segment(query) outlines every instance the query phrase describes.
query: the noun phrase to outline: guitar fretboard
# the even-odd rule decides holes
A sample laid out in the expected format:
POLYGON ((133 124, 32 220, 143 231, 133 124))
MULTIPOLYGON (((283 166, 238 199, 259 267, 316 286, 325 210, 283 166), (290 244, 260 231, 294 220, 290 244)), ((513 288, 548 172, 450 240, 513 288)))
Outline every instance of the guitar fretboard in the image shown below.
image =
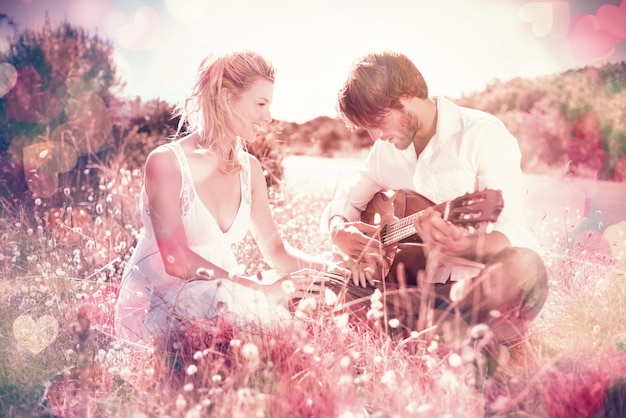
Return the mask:
MULTIPOLYGON (((422 210, 383 227, 381 231, 381 243, 386 246, 399 242, 416 234, 414 223, 417 218, 423 214, 424 210, 422 210)), ((450 202, 446 202, 432 207, 442 213, 444 220, 448 220, 448 210, 450 202)))

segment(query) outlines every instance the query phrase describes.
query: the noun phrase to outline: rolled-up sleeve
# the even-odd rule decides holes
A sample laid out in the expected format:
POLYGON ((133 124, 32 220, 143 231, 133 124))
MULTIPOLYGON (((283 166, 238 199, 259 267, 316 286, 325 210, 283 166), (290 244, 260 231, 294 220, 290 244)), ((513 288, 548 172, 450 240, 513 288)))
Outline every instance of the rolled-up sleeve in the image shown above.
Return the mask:
POLYGON ((362 169, 349 181, 325 208, 322 215, 321 225, 323 229, 328 230, 328 223, 333 216, 341 216, 350 221, 356 221, 360 220, 361 213, 375 194, 382 189, 382 186, 373 180, 367 175, 368 169, 365 164, 362 169))

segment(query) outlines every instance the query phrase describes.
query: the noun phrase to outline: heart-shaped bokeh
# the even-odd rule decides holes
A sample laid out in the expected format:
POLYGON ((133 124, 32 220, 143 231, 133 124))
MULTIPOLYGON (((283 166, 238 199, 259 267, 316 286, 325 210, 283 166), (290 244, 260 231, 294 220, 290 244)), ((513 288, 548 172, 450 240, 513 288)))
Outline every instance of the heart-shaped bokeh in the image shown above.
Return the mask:
POLYGON ((23 157, 24 173, 30 189, 38 195, 42 197, 49 197, 56 193, 59 185, 58 178, 58 174, 66 172, 72 169, 76 164, 78 156, 74 147, 71 143, 52 141, 39 141, 23 147, 23 157))
POLYGON ((17 71, 10 63, 4 62, 0 64, 0 98, 5 96, 15 85, 17 81, 18 76, 17 71))
POLYGON ((614 5, 606 4, 599 8, 596 15, 598 19, 600 26, 611 33, 620 38, 626 38, 626 1, 622 1, 620 8, 614 5))
POLYGON ((532 28, 533 34, 539 37, 543 37, 549 34, 552 29, 553 15, 552 5, 549 3, 529 2, 522 5, 519 10, 519 17, 524 22, 530 23, 532 28))
POLYGON ((152 49, 156 47, 159 41, 160 19, 158 14, 152 7, 141 7, 135 13, 133 24, 127 24, 120 27, 117 32, 117 39, 125 48, 139 50, 152 49))
MULTIPOLYGON (((51 135, 51 139, 55 142, 60 143, 69 143, 73 145, 78 156, 96 153, 111 145, 109 141, 112 129, 112 122, 110 114, 104 102, 100 96, 94 92, 87 91, 78 94, 78 95, 69 99, 65 108, 65 113, 69 120, 68 122, 60 125, 54 129, 51 135)), ((69 169, 73 168, 73 164, 69 169)))
POLYGON ((608 57, 614 52, 614 48, 621 39, 610 31, 602 27, 600 20, 594 15, 578 15, 571 18, 568 36, 571 51, 575 58, 584 60, 591 59, 599 59, 608 57))
POLYGON ((24 315, 20 315, 13 321, 13 333, 19 345, 34 354, 38 354, 47 347, 57 338, 59 329, 59 322, 52 316, 48 315, 44 315, 34 321, 30 316, 24 315))
POLYGON ((523 22, 530 23, 534 35, 538 37, 544 37, 550 35, 554 37, 562 37, 567 33, 567 29, 570 14, 569 7, 569 3, 562 1, 554 1, 552 2, 528 2, 523 4, 518 11, 518 15, 523 22))
POLYGON ((48 92, 41 90, 41 79, 39 73, 31 66, 27 66, 17 70, 17 80, 12 89, 10 89, 6 95, 6 117, 20 122, 46 124, 59 115, 61 108, 61 104, 58 98, 48 92))
POLYGON ((612 254, 616 261, 616 266, 622 269, 626 269, 626 221, 621 221, 606 228, 603 235, 610 247, 612 254))

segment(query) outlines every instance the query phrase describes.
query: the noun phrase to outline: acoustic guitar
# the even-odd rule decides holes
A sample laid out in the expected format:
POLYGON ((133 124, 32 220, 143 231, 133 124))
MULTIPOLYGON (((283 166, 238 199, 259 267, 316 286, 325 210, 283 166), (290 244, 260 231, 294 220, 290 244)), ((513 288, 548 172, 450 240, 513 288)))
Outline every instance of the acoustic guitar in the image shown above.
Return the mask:
MULTIPOLYGON (((408 283, 414 282, 417 270, 423 268, 424 259, 414 261, 421 256, 421 250, 413 246, 400 246, 396 250, 397 244, 421 242, 414 227, 414 222, 428 207, 432 207, 441 213, 444 220, 453 224, 469 228, 476 228, 482 222, 496 222, 504 206, 501 190, 485 189, 484 190, 466 194, 440 204, 435 204, 428 199, 414 192, 402 190, 396 191, 378 192, 370 201, 361 216, 361 221, 369 224, 380 225, 379 234, 379 239, 383 245, 389 264, 393 263, 390 269, 392 276, 396 265, 401 261, 408 268, 407 275, 408 283)), ((396 280, 392 277, 391 282, 396 280)))

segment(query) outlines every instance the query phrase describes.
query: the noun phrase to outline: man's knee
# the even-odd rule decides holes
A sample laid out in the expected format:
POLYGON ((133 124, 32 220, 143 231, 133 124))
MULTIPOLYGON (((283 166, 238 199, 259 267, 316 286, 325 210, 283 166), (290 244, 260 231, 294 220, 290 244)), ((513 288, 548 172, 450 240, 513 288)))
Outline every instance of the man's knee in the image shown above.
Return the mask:
POLYGON ((507 281, 512 285, 517 286, 523 293, 523 314, 526 319, 531 319, 535 317, 544 305, 548 295, 548 280, 547 271, 544 262, 538 254, 530 249, 517 247, 511 247, 503 250, 490 260, 490 264, 495 263, 502 263, 507 281))

